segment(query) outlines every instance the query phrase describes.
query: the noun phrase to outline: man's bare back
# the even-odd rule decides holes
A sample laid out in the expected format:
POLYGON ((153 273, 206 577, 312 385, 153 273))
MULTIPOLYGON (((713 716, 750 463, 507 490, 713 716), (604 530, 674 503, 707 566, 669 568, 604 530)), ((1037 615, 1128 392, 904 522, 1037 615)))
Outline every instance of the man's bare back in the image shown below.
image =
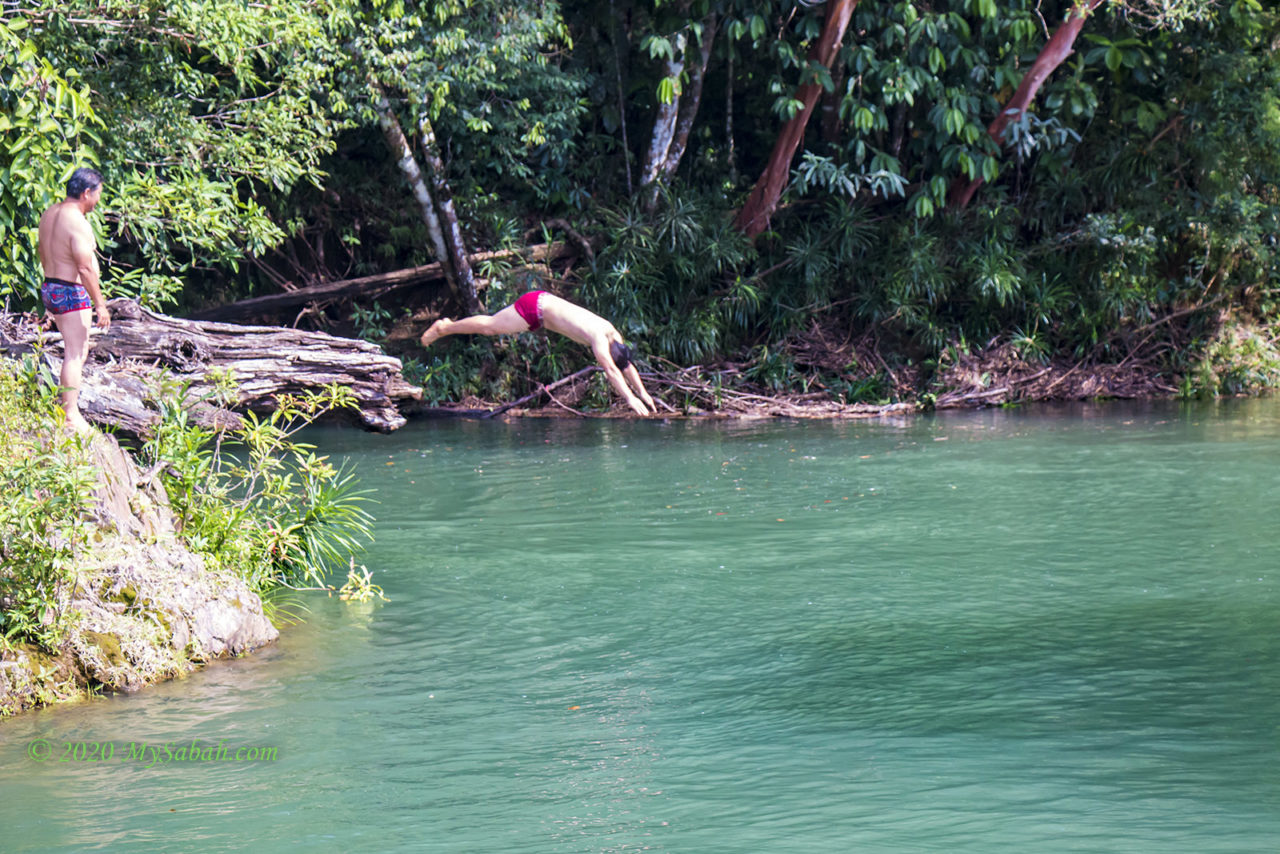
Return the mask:
POLYGON ((74 247, 78 243, 86 243, 90 248, 95 246, 92 230, 77 201, 65 200, 52 206, 42 214, 39 226, 39 251, 41 263, 46 277, 79 283, 81 277, 74 247))
POLYGON ((541 296, 540 305, 543 325, 550 331, 558 333, 594 350, 597 344, 603 341, 606 346, 610 343, 624 341, 612 323, 582 307, 578 306, 550 293, 545 293, 541 296))

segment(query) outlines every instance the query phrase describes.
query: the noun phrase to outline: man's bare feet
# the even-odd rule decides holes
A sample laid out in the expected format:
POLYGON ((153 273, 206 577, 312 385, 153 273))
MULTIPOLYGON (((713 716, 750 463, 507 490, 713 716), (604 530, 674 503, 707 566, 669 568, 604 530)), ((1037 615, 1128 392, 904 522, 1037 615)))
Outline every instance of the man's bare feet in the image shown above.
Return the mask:
POLYGON ((451 319, 441 318, 436 321, 424 332, 420 338, 420 343, 423 348, 429 347, 436 340, 444 334, 452 323, 451 319))
POLYGON ((93 431, 92 425, 77 412, 67 414, 64 424, 68 433, 74 433, 82 435, 90 435, 93 431))

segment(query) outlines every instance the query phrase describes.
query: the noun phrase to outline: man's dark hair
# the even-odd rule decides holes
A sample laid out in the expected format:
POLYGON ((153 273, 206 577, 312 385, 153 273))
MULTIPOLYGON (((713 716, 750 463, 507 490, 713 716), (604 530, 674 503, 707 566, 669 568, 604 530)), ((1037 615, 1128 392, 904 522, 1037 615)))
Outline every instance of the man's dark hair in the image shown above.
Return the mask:
POLYGON ((610 342, 610 354, 617 367, 621 370, 625 370, 634 358, 634 354, 631 348, 627 345, 621 342, 610 342))
POLYGON ((80 199, 86 191, 94 189, 103 183, 103 177, 97 170, 87 167, 80 167, 73 172, 67 184, 67 198, 80 199))

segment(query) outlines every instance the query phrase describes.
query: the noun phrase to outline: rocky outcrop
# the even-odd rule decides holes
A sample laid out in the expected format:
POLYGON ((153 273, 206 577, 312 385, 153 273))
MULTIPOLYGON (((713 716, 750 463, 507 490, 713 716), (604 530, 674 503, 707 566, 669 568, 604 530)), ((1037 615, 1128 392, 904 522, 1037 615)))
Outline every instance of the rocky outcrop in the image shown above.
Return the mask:
POLYGON ((261 599, 236 575, 211 569, 181 542, 162 488, 139 469, 113 437, 96 435, 90 451, 100 476, 93 503, 93 521, 89 544, 77 558, 75 581, 60 595, 64 612, 74 616, 57 655, 21 646, 0 663, 0 714, 78 696, 90 689, 134 690, 144 685, 178 675, 210 659, 243 653, 272 641, 279 635, 264 613, 261 599))

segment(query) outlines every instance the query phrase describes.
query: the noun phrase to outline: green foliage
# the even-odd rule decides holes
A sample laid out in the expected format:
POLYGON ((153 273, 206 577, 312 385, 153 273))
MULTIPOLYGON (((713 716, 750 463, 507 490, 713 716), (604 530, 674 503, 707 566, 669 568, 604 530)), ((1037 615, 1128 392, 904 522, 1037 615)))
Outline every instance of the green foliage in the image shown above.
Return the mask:
POLYGON ((570 192, 562 170, 575 149, 573 138, 584 110, 582 79, 563 70, 556 56, 570 42, 556 2, 510 3, 491 0, 378 0, 368 5, 349 3, 332 29, 350 57, 339 73, 340 90, 358 122, 376 124, 374 83, 390 95, 407 134, 416 132, 423 117, 433 123, 440 139, 466 145, 466 156, 451 160, 450 186, 465 195, 483 195, 493 180, 524 190, 543 202, 570 192))
MULTIPOLYGON (((106 179, 103 207, 112 232, 100 241, 115 262, 104 271, 109 292, 135 295, 152 304, 174 299, 179 287, 175 276, 217 264, 233 271, 246 254, 261 254, 284 237, 255 196, 265 191, 284 192, 300 181, 320 181, 319 159, 333 148, 333 136, 343 125, 329 113, 327 92, 337 52, 324 30, 336 4, 323 0, 284 4, 247 4, 230 0, 195 0, 178 4, 138 0, 39 0, 4 10, 6 25, 21 24, 30 46, 0 59, 4 77, 18 81, 44 80, 26 96, 45 113, 34 127, 47 137, 40 170, 22 174, 28 196, 44 200, 57 189, 53 176, 69 171, 75 159, 92 159, 74 143, 93 119, 99 122, 97 160, 106 179), (36 56, 43 65, 38 78, 27 72, 36 56)), ((28 225, 34 203, 20 212, 28 225)))
POLYGON ((369 307, 353 306, 351 320, 355 327, 357 337, 372 342, 377 342, 386 337, 387 331, 386 324, 392 320, 392 314, 375 300, 369 307))
POLYGON ((57 383, 42 375, 48 370, 29 355, 21 364, 0 360, 0 431, 7 439, 0 448, 0 492, 5 498, 0 504, 0 639, 10 643, 31 641, 47 648, 57 647, 71 615, 65 612, 66 591, 75 583, 75 558, 86 547, 93 529, 86 512, 98 477, 82 441, 60 429, 60 410, 56 407, 57 383))
POLYGON ((0 297, 13 297, 20 305, 34 307, 38 298, 41 270, 36 248, 39 218, 44 209, 63 198, 65 182, 76 167, 97 163, 93 147, 101 141, 94 130, 97 123, 90 101, 90 90, 74 69, 63 71, 55 67, 43 53, 26 18, 5 7, 0 14, 0 297))
POLYGON ((724 350, 728 338, 743 336, 754 328, 761 305, 758 289, 743 274, 755 254, 749 242, 729 225, 727 213, 709 196, 663 190, 663 202, 650 214, 638 202, 619 210, 603 210, 605 250, 597 257, 595 270, 584 286, 583 300, 612 321, 627 339, 645 340, 653 353, 690 365, 724 350))
POLYGON ((354 561, 352 560, 349 569, 347 580, 339 590, 339 598, 345 601, 352 600, 360 602, 367 602, 375 597, 386 602, 387 598, 381 587, 373 583, 370 571, 364 566, 360 565, 360 572, 356 571, 354 561))
MULTIPOLYGON (((594 241, 596 261, 570 273, 562 291, 609 318, 645 352, 686 366, 733 360, 765 386, 814 378, 788 366, 789 342, 814 322, 875 336, 905 359, 929 359, 953 341, 1012 341, 1027 359, 1068 356, 1124 359, 1136 347, 1175 353, 1175 332, 1209 346, 1208 314, 1234 308, 1267 326, 1277 309, 1255 295, 1276 289, 1280 273, 1274 236, 1280 229, 1280 66, 1276 7, 1251 0, 1107 3, 1091 13, 1069 59, 1052 73, 1029 110, 1010 121, 1000 146, 988 134, 1057 24, 1080 6, 1071 0, 860 4, 829 71, 807 57, 824 24, 825 6, 756 0, 498 2, 494 0, 314 0, 292 4, 135 0, 5 5, 0 33, 1 169, 18 167, 0 189, 1 287, 30 301, 37 279, 30 230, 71 166, 97 160, 108 177, 103 236, 108 290, 160 303, 185 291, 199 303, 264 287, 362 275, 431 260, 420 219, 380 138, 372 107, 380 87, 418 150, 429 118, 469 246, 488 249, 528 242, 552 217, 567 217, 594 241), (640 204, 635 166, 652 141, 655 113, 662 99, 693 93, 691 68, 673 77, 667 63, 707 40, 711 55, 680 168, 652 205, 640 204), (798 110, 797 87, 811 80, 824 89, 768 233, 750 244, 729 224, 743 196, 764 168, 784 118, 798 110), (966 210, 950 206, 955 187, 977 179, 986 183, 966 210)), ((407 368, 437 401, 521 394, 586 362, 582 349, 551 339, 525 337, 507 342, 449 340, 407 368)), ((482 264, 493 307, 525 288, 513 269, 482 264)), ((363 335, 381 337, 389 311, 372 304, 350 314, 363 335)), ((822 377, 835 394, 862 398, 849 379, 822 377)))
POLYGON ((485 338, 450 338, 434 344, 423 361, 411 356, 403 360, 403 374, 408 381, 423 388, 423 400, 431 405, 463 400, 472 396, 495 400, 523 394, 527 388, 511 366, 526 362, 518 357, 529 348, 521 337, 496 344, 517 358, 504 360, 504 366, 500 368, 494 360, 495 342, 485 338))
POLYGON ((857 378, 847 374, 826 378, 826 385, 836 400, 847 404, 864 403, 879 404, 888 402, 890 393, 890 384, 883 371, 863 377, 857 378))
POLYGON ((224 436, 192 424, 188 419, 183 388, 160 388, 155 398, 163 419, 141 450, 143 463, 158 466, 184 541, 213 565, 231 569, 260 591, 278 584, 289 586, 320 586, 333 568, 346 562, 370 535, 372 519, 363 506, 368 498, 356 486, 354 473, 315 453, 314 446, 293 440, 294 434, 328 410, 354 405, 350 390, 333 385, 323 391, 278 398, 276 408, 264 418, 250 412, 242 427, 224 436))
POLYGON ((750 368, 743 373, 748 379, 773 391, 780 391, 787 388, 795 374, 795 366, 792 360, 786 353, 772 350, 766 345, 762 345, 750 354, 750 368))
POLYGON ((1274 327, 1259 327, 1232 317, 1202 349, 1197 362, 1186 375, 1182 391, 1184 397, 1216 397, 1226 395, 1252 394, 1280 388, 1280 349, 1274 327))

